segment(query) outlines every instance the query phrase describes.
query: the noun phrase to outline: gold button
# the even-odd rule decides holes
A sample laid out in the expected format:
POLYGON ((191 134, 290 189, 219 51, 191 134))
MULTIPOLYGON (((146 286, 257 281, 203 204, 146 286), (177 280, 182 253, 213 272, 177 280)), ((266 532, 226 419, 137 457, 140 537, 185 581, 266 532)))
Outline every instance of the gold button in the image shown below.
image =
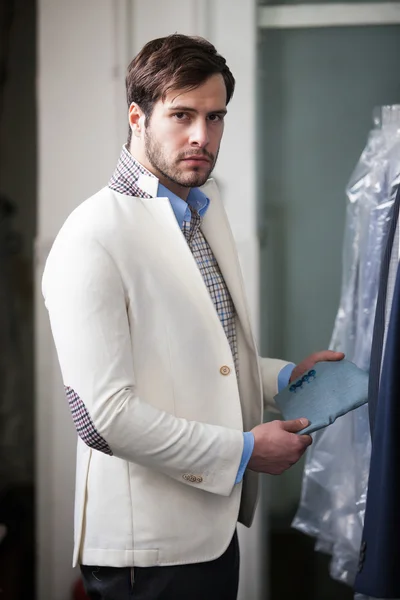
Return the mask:
POLYGON ((203 482, 203 478, 201 476, 197 476, 199 477, 196 477, 196 481, 197 483, 201 483, 203 482))
POLYGON ((220 368, 220 373, 225 376, 229 375, 231 371, 231 369, 227 366, 225 365, 220 368))

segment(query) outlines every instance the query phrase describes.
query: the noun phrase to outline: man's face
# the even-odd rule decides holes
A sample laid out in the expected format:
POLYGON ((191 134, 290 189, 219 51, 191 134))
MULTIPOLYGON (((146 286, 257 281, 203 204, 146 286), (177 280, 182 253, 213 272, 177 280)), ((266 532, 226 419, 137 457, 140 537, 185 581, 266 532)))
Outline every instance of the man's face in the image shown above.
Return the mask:
POLYGON ((216 163, 224 127, 224 117, 226 113, 226 87, 222 76, 218 74, 209 78, 204 84, 190 91, 173 91, 168 94, 164 101, 160 100, 154 105, 153 111, 144 135, 144 149, 146 158, 152 170, 166 186, 179 195, 182 189, 201 186, 207 181, 216 163))

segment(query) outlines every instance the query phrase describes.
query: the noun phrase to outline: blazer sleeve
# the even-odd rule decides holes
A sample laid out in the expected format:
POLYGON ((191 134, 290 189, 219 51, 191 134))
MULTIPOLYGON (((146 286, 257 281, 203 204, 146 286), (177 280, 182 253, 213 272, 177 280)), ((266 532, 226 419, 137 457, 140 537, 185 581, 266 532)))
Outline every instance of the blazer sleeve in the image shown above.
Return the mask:
POLYGON ((275 403, 274 397, 278 392, 278 376, 282 368, 289 364, 288 362, 278 359, 264 358, 260 357, 259 361, 260 365, 262 382, 264 405, 264 410, 269 410, 280 415, 280 412, 275 403))
POLYGON ((155 408, 137 393, 131 345, 131 337, 123 282, 114 260, 97 240, 91 240, 82 235, 74 237, 69 231, 69 235, 59 235, 48 258, 43 278, 43 292, 69 403, 78 434, 86 444, 95 450, 159 471, 180 482, 218 495, 229 496, 234 487, 243 449, 243 435, 241 431, 199 422, 192 422, 155 408))

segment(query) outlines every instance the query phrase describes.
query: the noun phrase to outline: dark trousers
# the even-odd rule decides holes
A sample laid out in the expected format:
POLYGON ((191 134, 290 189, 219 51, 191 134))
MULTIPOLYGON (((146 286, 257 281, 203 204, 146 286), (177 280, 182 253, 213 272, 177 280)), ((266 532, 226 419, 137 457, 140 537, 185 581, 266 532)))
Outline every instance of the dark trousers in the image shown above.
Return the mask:
POLYGON ((87 593, 92 600, 236 600, 237 596, 239 576, 239 546, 236 532, 228 548, 222 556, 215 560, 208 562, 184 565, 156 567, 141 567, 129 568, 101 567, 81 565, 81 571, 87 593))

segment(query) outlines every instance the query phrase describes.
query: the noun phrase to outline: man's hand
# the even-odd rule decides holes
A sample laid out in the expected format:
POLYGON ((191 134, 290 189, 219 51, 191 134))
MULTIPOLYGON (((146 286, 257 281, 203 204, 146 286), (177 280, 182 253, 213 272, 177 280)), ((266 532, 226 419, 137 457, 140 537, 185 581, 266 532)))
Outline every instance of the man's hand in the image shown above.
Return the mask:
POLYGON ((311 436, 307 435, 298 435, 295 433, 300 431, 308 425, 308 420, 304 418, 290 421, 275 421, 256 426, 252 431, 255 441, 253 453, 248 464, 248 468, 254 471, 277 475, 282 473, 298 461, 304 453, 306 449, 312 442, 311 436))
POLYGON ((290 378, 290 383, 298 378, 305 373, 310 369, 317 363, 323 361, 338 361, 344 359, 344 354, 340 352, 335 352, 327 350, 314 353, 305 359, 295 367, 290 378))

